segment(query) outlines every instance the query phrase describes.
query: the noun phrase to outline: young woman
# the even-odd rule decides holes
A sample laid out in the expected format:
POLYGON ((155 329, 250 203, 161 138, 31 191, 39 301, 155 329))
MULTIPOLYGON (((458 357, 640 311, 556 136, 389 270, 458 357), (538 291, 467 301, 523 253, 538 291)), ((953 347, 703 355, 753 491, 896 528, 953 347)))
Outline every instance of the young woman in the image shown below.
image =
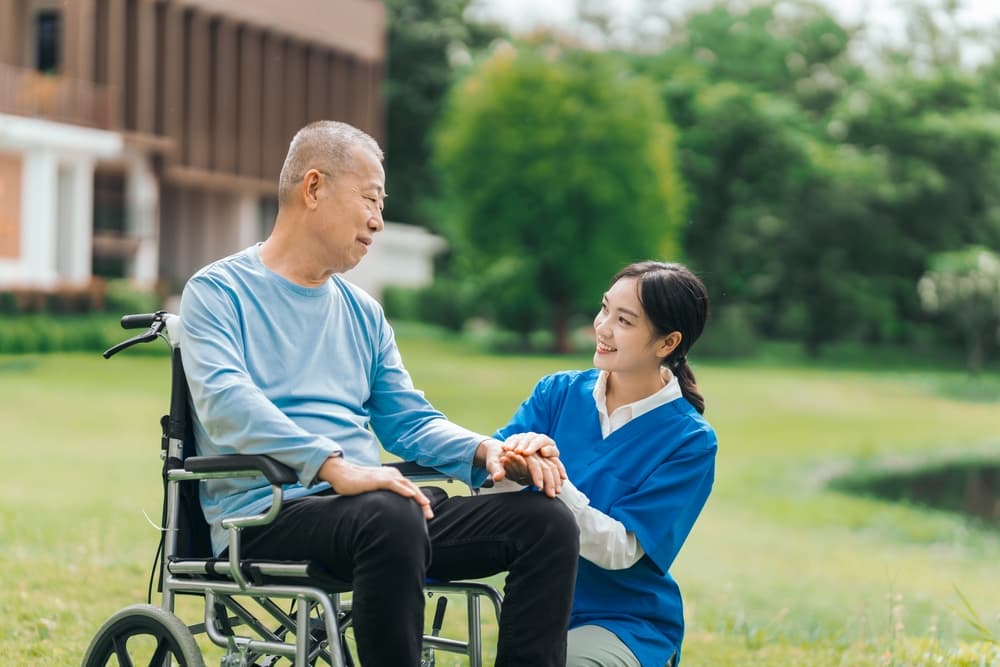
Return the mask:
POLYGON ((713 483, 717 444, 716 434, 702 416, 705 405, 686 357, 705 327, 709 301, 703 283, 683 265, 644 261, 626 267, 614 277, 594 321, 596 344, 593 370, 554 373, 542 379, 497 437, 505 442, 511 458, 529 452, 558 450, 567 475, 558 496, 573 511, 580 529, 580 558, 569 635, 568 667, 599 666, 661 667, 678 664, 684 628, 680 590, 668 571, 708 497, 713 483))

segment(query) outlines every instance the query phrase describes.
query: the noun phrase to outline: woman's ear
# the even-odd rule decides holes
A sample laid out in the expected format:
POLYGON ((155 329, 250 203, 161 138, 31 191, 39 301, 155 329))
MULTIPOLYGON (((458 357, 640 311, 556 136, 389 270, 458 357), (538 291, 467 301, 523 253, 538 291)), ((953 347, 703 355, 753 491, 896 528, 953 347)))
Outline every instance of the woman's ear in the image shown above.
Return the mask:
POLYGON ((682 340, 682 334, 678 331, 673 331, 660 339, 660 341, 656 349, 656 354, 659 358, 664 359, 672 353, 680 344, 682 340))

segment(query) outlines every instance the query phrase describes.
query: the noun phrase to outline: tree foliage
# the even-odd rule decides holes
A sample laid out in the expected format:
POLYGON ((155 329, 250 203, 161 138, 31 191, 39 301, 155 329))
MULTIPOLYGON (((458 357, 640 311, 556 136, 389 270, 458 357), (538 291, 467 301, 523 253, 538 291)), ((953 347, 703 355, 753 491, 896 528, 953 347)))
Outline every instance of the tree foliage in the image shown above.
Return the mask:
POLYGON ((985 360, 1000 342, 1000 255, 982 247, 972 246, 956 251, 937 254, 931 258, 929 270, 922 276, 917 286, 922 305, 928 312, 944 316, 946 326, 956 327, 961 331, 966 349, 968 368, 973 373, 980 373, 985 360))
POLYGON ((386 74, 382 92, 386 111, 386 156, 387 186, 392 196, 386 200, 385 218, 425 225, 428 221, 421 204, 437 194, 437 185, 430 167, 430 131, 441 112, 444 98, 454 79, 455 71, 452 61, 462 54, 483 48, 502 33, 499 26, 470 21, 466 16, 471 0, 385 0, 388 28, 386 74))
MULTIPOLYGON (((907 4, 909 41, 887 46, 870 41, 863 24, 846 25, 819 1, 717 3, 681 16, 656 0, 642 0, 644 25, 630 28, 612 16, 609 0, 580 0, 580 13, 597 48, 571 50, 544 36, 532 44, 495 50, 454 82, 432 146, 444 191, 429 219, 452 240, 452 278, 465 280, 484 314, 523 334, 550 322, 563 329, 575 313, 589 313, 610 272, 631 259, 656 256, 685 261, 705 279, 717 314, 752 336, 798 340, 814 355, 834 341, 920 345, 957 342, 931 326, 914 286, 928 269, 928 258, 972 246, 1000 250, 1000 39, 985 27, 960 24, 961 1, 907 4), (978 66, 966 61, 970 48, 982 58, 978 66)), ((430 193, 438 186, 422 166, 425 152, 405 180, 430 193)), ((415 126, 397 132, 418 144, 424 135, 415 126)), ((437 70, 438 82, 455 70, 437 70)))
POLYGON ((761 3, 740 9, 722 3, 689 16, 658 53, 635 57, 643 71, 661 83, 662 98, 679 124, 683 174, 691 192, 691 220, 683 245, 689 260, 706 274, 716 303, 740 305, 749 312, 755 329, 768 336, 799 339, 814 354, 834 340, 909 342, 924 318, 912 286, 923 272, 927 255, 973 243, 999 247, 997 191, 1000 117, 981 76, 962 67, 954 55, 961 49, 954 40, 969 33, 926 28, 926 12, 914 9, 914 34, 929 35, 909 56, 897 48, 880 64, 859 65, 860 29, 844 27, 819 4, 784 5, 761 3))
POLYGON ((497 306, 492 314, 520 332, 551 325, 558 349, 568 348, 567 328, 574 313, 593 310, 610 276, 627 262, 654 257, 677 257, 680 251, 678 239, 684 213, 684 193, 675 163, 675 133, 651 84, 605 55, 565 49, 550 43, 500 47, 471 70, 453 90, 436 137, 436 161, 446 187, 450 215, 444 228, 457 247, 468 254, 478 276, 484 277, 484 304, 497 306))

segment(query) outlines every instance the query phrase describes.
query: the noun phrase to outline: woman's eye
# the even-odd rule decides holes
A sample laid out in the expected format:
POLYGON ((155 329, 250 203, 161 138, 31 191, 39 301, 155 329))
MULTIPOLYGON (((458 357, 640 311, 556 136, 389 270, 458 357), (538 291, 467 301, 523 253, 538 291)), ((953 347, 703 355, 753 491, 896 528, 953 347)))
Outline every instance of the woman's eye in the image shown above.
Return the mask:
POLYGON ((625 325, 631 325, 631 323, 627 319, 623 317, 619 317, 619 322, 625 325))

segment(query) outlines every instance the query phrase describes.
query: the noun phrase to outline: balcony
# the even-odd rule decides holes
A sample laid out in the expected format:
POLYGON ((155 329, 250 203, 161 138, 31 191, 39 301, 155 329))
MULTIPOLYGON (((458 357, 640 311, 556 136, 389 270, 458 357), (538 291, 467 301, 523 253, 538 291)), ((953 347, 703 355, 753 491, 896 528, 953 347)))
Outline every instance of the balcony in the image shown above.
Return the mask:
POLYGON ((61 76, 41 73, 31 69, 20 68, 0 63, 0 113, 31 117, 99 129, 111 129, 112 96, 109 87, 82 80, 72 79, 61 76))

